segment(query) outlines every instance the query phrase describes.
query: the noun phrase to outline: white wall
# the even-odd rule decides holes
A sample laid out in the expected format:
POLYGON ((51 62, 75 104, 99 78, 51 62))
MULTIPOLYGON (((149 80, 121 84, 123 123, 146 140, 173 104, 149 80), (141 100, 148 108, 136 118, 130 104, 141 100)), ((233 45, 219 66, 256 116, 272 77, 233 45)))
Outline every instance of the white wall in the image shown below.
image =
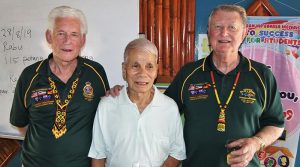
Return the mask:
POLYGON ((50 51, 45 40, 45 33, 47 26, 47 16, 50 10, 56 6, 65 5, 71 6, 82 10, 86 15, 88 23, 87 43, 81 55, 101 63, 104 67, 107 73, 110 85, 123 84, 124 82, 121 76, 121 65, 124 49, 127 43, 133 39, 138 37, 138 0, 47 0, 0 0, 0 82, 0 137, 19 138, 17 131, 9 124, 9 115, 13 97, 14 88, 20 73, 27 66, 39 60, 47 58, 50 51))

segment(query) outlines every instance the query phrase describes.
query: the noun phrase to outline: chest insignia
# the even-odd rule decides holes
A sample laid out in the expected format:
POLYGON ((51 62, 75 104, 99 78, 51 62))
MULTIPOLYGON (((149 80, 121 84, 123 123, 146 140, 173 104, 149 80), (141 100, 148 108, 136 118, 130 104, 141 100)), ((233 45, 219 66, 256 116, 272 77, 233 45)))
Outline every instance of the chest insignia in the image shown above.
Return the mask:
POLYGON ((188 88, 188 89, 190 96, 190 100, 206 99, 208 96, 207 89, 211 87, 212 86, 208 83, 206 82, 204 83, 190 84, 188 88))
POLYGON ((91 82, 86 82, 84 87, 83 90, 83 95, 85 98, 85 100, 90 101, 92 101, 94 96, 94 93, 93 88, 91 82))
POLYGON ((239 99, 244 103, 252 104, 253 103, 256 101, 256 97, 255 99, 256 94, 253 90, 253 89, 246 88, 240 91, 239 99))
POLYGON ((40 88, 42 89, 33 90, 31 93, 31 97, 34 101, 35 103, 35 107, 39 107, 51 104, 53 104, 54 100, 53 101, 52 95, 53 93, 51 88, 40 88))

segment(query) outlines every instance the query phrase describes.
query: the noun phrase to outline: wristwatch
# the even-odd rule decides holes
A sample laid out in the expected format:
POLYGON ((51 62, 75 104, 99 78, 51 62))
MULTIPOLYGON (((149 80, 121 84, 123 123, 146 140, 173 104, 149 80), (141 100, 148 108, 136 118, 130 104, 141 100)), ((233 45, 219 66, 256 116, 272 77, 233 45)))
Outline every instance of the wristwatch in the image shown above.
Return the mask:
POLYGON ((252 136, 259 141, 260 147, 259 151, 263 151, 265 147, 265 141, 259 136, 252 136))

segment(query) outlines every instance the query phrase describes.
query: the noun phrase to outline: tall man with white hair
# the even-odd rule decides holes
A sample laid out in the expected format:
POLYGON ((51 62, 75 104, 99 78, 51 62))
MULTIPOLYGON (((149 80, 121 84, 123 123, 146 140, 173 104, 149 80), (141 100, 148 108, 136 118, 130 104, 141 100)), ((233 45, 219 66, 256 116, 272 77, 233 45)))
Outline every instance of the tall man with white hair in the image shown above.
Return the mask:
POLYGON ((80 10, 66 6, 55 7, 49 14, 48 19, 49 25, 46 34, 46 39, 52 50, 47 59, 33 64, 25 68, 19 78, 16 88, 11 111, 10 120, 11 124, 17 127, 20 132, 25 135, 21 156, 23 167, 54 167, 63 167, 67 166, 78 167, 86 167, 91 165, 91 160, 87 157, 92 137, 92 129, 94 116, 101 97, 109 87, 107 77, 104 69, 99 63, 80 57, 80 53, 86 41, 87 27, 85 16, 80 10))

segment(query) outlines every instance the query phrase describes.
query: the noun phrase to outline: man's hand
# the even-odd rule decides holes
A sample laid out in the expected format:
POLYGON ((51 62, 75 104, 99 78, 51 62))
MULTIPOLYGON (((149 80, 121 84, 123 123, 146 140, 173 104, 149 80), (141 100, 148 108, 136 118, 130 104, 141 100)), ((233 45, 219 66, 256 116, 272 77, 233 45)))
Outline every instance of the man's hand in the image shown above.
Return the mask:
POLYGON ((260 150, 262 142, 265 147, 269 146, 270 145, 278 139, 282 133, 284 129, 284 128, 280 127, 270 126, 266 126, 263 128, 251 138, 245 138, 239 139, 226 145, 228 146, 225 147, 231 148, 236 147, 240 147, 240 149, 231 152, 229 160, 228 160, 231 165, 231 167, 243 167, 247 166, 252 159, 256 152, 260 150))
POLYGON ((16 127, 20 134, 24 137, 26 135, 28 127, 28 125, 24 126, 26 127, 16 127))
POLYGON ((246 167, 252 159, 256 152, 259 150, 260 146, 259 142, 254 138, 243 138, 232 142, 226 145, 227 148, 240 148, 229 153, 230 157, 228 160, 228 161, 231 166, 232 167, 246 167))
POLYGON ((119 96, 119 94, 120 90, 124 87, 120 85, 115 85, 114 87, 107 91, 106 92, 105 96, 107 96, 111 95, 113 97, 119 96))

